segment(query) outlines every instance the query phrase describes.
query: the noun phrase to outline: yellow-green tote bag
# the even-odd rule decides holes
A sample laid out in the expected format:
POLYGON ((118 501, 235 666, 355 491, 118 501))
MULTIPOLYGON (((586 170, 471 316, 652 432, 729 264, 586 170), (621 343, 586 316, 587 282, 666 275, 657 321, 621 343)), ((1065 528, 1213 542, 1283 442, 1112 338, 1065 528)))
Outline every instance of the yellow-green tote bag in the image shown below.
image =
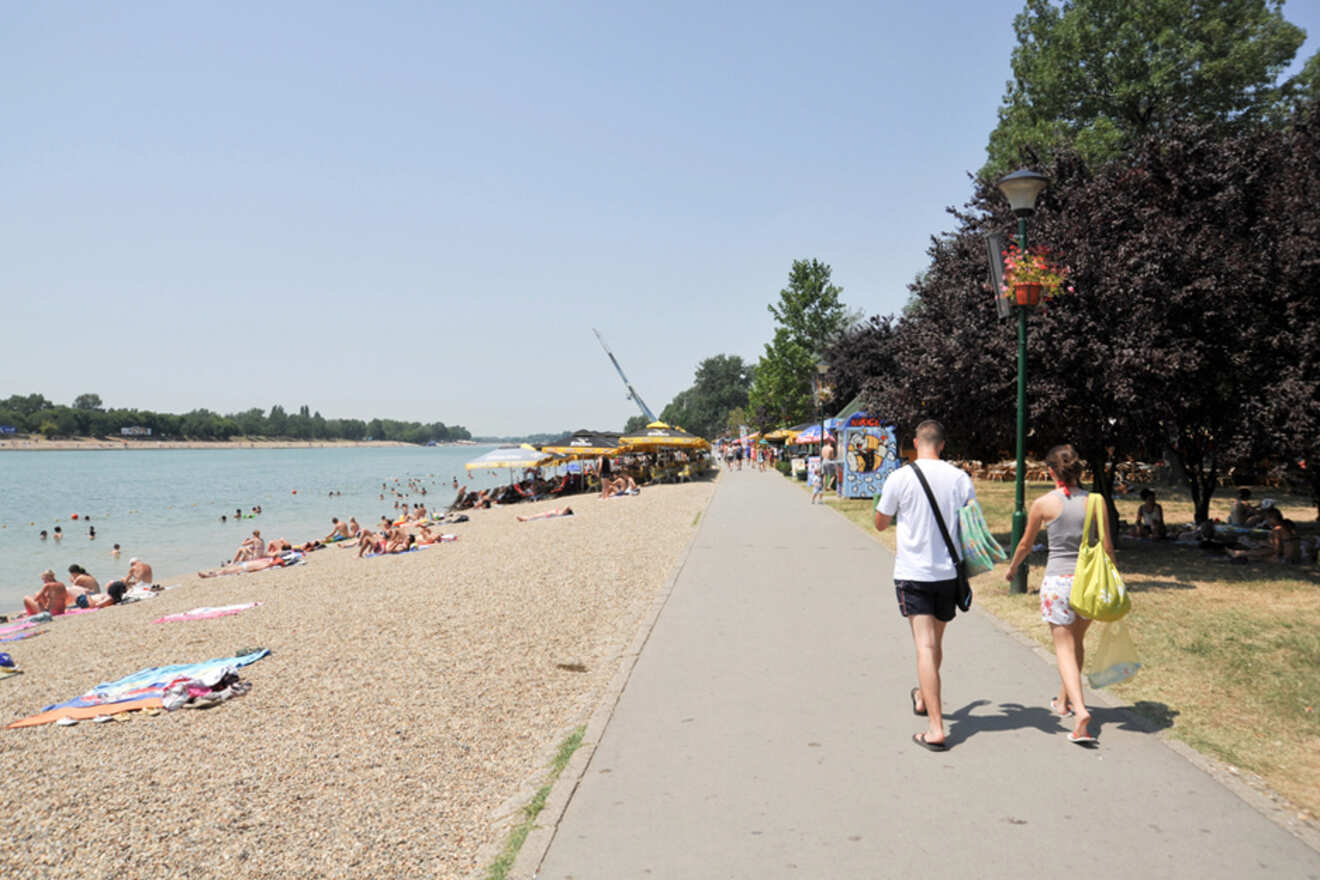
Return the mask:
POLYGON ((1131 610, 1131 601, 1121 577, 1102 545, 1108 519, 1103 498, 1099 493, 1091 493, 1088 498, 1082 538, 1069 600, 1070 607, 1081 616, 1098 621, 1113 621, 1121 619, 1131 610), (1096 526, 1096 542, 1090 542, 1093 521, 1096 526))

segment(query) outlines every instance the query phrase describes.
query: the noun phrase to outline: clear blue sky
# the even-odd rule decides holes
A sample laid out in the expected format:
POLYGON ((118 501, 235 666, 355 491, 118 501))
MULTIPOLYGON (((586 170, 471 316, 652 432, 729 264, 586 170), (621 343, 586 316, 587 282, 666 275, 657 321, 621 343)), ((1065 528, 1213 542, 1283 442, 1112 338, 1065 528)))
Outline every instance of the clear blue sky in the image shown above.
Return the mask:
MULTIPOLYGON (((5 367, 0 394, 40 392, 60 403, 96 391, 108 404, 176 411, 307 405, 325 414, 460 423, 481 434, 619 427, 635 411, 589 328, 601 328, 641 394, 657 413, 708 355, 731 352, 755 361, 772 330, 768 311, 795 257, 829 262, 849 306, 869 314, 899 310, 932 234, 951 228, 944 207, 965 201, 1010 71, 1011 21, 1021 2, 949 3, 508 4, 381 3, 353 11, 322 3, 54 3, 10 5, 0 37, 3 275, 5 367)), ((1284 12, 1310 34, 1299 59, 1317 51, 1320 3, 1293 1, 1284 12)))

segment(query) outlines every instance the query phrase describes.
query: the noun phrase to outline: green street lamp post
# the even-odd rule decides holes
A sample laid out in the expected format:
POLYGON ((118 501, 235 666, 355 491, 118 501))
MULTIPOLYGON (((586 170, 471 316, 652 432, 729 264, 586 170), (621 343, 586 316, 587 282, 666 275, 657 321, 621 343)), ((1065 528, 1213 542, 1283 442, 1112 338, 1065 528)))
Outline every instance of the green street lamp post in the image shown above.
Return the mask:
MULTIPOLYGON (((1026 525, 1025 497, 1026 377, 1027 351, 1027 315, 1030 305, 1019 300, 1017 307, 1018 352, 1016 464, 1015 475, 1015 505, 1012 523, 1012 548, 1016 548, 1024 533, 1026 525)), ((1001 179, 997 185, 1008 200, 1018 220, 1018 243, 1020 251, 1025 254, 1027 247, 1027 218, 1034 214, 1036 200, 1048 183, 1047 176, 1025 169, 1019 169, 1001 179)), ((1018 570, 1011 587, 1011 593, 1026 593, 1028 566, 1024 563, 1018 570)))
POLYGON ((825 484, 826 476, 826 466, 823 451, 826 439, 823 409, 823 404, 826 393, 825 377, 829 368, 827 363, 819 362, 815 364, 816 374, 813 378, 813 389, 815 400, 817 420, 820 426, 820 462, 819 467, 822 492, 827 488, 825 484))

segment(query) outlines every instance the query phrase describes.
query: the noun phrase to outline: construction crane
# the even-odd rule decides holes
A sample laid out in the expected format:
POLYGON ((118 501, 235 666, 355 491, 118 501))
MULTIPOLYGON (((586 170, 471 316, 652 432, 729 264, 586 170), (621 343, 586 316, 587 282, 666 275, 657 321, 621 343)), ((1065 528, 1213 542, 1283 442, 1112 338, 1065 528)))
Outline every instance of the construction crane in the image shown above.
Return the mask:
POLYGON ((638 405, 642 413, 650 423, 656 421, 656 417, 640 397, 627 378, 615 356, 610 349, 599 331, 593 328, 593 332, 628 390, 628 397, 638 405))

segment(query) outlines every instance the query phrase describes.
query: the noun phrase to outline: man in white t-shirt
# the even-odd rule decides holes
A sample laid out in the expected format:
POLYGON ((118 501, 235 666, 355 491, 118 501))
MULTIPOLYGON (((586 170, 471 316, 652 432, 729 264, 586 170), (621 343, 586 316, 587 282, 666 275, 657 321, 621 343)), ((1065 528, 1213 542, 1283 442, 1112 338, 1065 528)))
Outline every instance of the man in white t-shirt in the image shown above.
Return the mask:
POLYGON ((930 486, 955 546, 959 509, 976 497, 971 481, 965 472, 939 459, 945 443, 944 430, 939 423, 929 419, 917 427, 915 442, 917 461, 892 473, 887 479, 876 507, 875 526, 881 532, 889 527, 897 514, 897 548, 893 577, 900 613, 910 621, 916 652, 919 687, 910 692, 914 714, 928 716, 928 730, 913 737, 915 743, 933 751, 946 750, 940 695, 940 667, 942 659, 942 639, 946 625, 956 614, 956 561, 950 556, 921 483, 912 469, 918 467, 930 486))

